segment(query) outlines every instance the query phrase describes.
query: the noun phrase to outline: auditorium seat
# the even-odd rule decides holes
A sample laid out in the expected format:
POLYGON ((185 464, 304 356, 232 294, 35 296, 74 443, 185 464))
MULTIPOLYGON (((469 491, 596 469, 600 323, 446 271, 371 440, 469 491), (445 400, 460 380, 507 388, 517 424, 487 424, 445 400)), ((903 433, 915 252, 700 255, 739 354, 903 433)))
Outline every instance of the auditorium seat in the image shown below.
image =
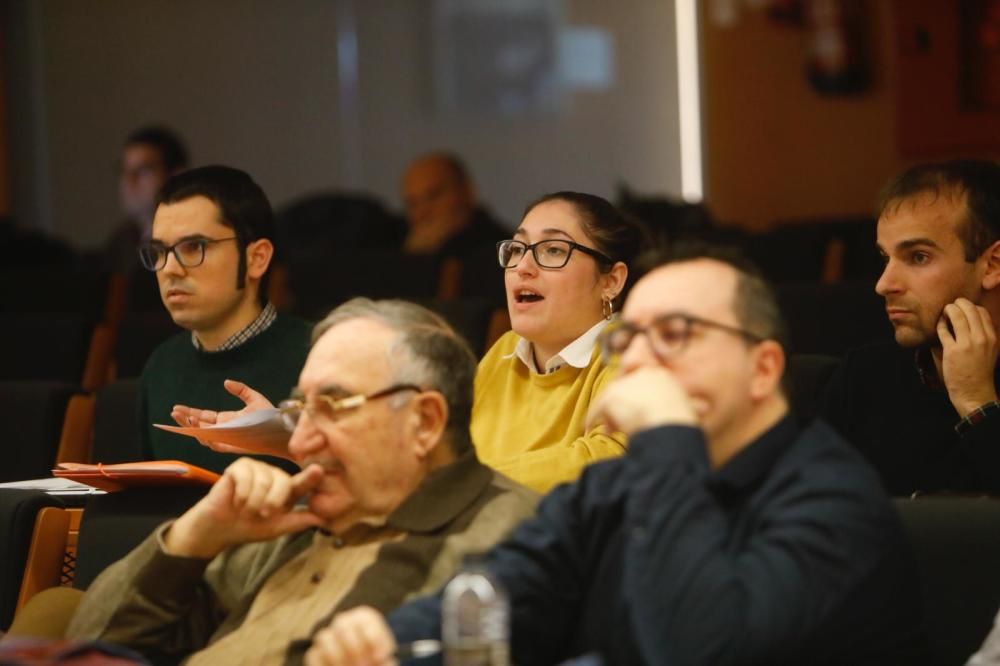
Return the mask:
POLYGON ((5 424, 4 440, 0 455, 0 482, 13 481, 48 477, 55 462, 61 438, 64 418, 70 398, 83 392, 77 385, 62 382, 24 381, 0 381, 0 422, 5 424))
POLYGON ((59 498, 37 490, 24 490, 2 489, 0 493, 0 631, 5 631, 9 626, 13 617, 19 594, 26 562, 37 515, 45 507, 64 507, 63 502, 59 498))
POLYGON ((476 299, 484 299, 490 302, 493 307, 506 307, 506 294, 504 282, 504 270, 500 267, 497 257, 497 251, 495 247, 484 247, 459 258, 458 287, 455 291, 455 298, 476 299))
POLYGON ((279 258, 290 264, 312 263, 332 252, 395 250, 400 247, 406 231, 405 222, 386 210, 378 200, 368 195, 353 193, 321 192, 307 195, 280 209, 276 214, 276 243, 279 258))
POLYGON ((80 527, 77 551, 76 570, 73 583, 74 588, 86 589, 103 570, 129 552, 140 543, 161 523, 182 514, 208 492, 209 486, 129 488, 119 492, 88 496, 80 527))
POLYGON ((72 313, 94 322, 104 319, 110 290, 112 286, 110 273, 91 262, 85 263, 79 262, 69 266, 48 267, 37 266, 0 269, 0 313, 72 313))
POLYGON ((932 663, 936 666, 961 666, 975 652, 991 629, 993 619, 1000 607, 1000 499, 989 498, 941 497, 919 497, 915 499, 901 499, 896 502, 905 530, 912 545, 920 578, 927 628, 927 640, 932 663))
POLYGON ((438 297, 441 282, 442 262, 438 257, 406 255, 395 251, 339 252, 332 249, 329 253, 310 262, 288 263, 289 283, 292 296, 291 311, 304 318, 319 321, 334 307, 357 295, 376 299, 397 298, 412 300, 426 300, 438 297))
POLYGON ((78 532, 82 514, 82 508, 65 508, 50 506, 41 509, 36 516, 14 616, 36 595, 44 590, 55 587, 70 587, 74 577, 78 532))
POLYGON ((786 383, 789 393, 789 399, 791 408, 798 418, 800 423, 806 423, 812 420, 818 412, 828 383, 840 362, 837 357, 823 354, 792 354, 788 357, 786 371, 786 383))
POLYGON ((820 281, 824 276, 826 258, 833 230, 825 224, 784 224, 773 230, 761 233, 747 234, 743 241, 743 249, 772 283, 820 281))
POLYGON ((487 339, 494 308, 488 300, 482 299, 463 299, 454 301, 431 300, 420 302, 426 307, 438 313, 460 334, 466 339, 477 358, 482 356, 486 349, 487 339))
POLYGON ((874 341, 892 339, 892 330, 885 312, 883 299, 875 293, 871 282, 847 282, 828 284, 811 282, 779 284, 776 288, 778 300, 788 325, 791 353, 823 354, 839 356, 850 348, 874 341))
POLYGON ((95 396, 94 412, 93 443, 91 451, 91 462, 108 464, 137 461, 142 459, 142 453, 138 435, 140 426, 137 419, 138 379, 120 379, 102 388, 95 396))
POLYGON ((94 320, 78 314, 54 313, 0 313, 0 380, 35 380, 58 381, 81 384, 84 377, 94 329, 94 320))

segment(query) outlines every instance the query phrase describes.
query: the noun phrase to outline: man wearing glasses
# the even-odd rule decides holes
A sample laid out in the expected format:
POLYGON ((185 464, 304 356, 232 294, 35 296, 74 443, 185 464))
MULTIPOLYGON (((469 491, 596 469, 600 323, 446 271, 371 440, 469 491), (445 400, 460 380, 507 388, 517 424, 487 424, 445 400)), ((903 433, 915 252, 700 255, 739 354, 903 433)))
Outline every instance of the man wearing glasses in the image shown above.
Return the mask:
POLYGON ((177 403, 211 405, 218 409, 241 405, 247 383, 272 400, 283 398, 296 379, 308 351, 309 328, 306 322, 277 313, 267 300, 267 286, 273 251, 274 222, 271 207, 263 191, 245 172, 222 166, 209 166, 182 172, 166 182, 160 193, 150 240, 139 247, 139 258, 146 269, 155 272, 162 301, 174 322, 191 333, 177 335, 155 350, 144 369, 140 383, 139 413, 143 456, 150 459, 180 459, 221 473, 236 457, 202 448, 190 439, 150 427, 152 423, 170 423, 177 403))
MULTIPOLYGON (((520 665, 553 664, 585 653, 597 653, 605 664, 853 664, 909 664, 919 620, 915 586, 900 525, 874 471, 832 429, 818 422, 801 427, 791 416, 781 383, 785 361, 781 320, 773 294, 757 275, 724 255, 691 254, 661 265, 638 282, 625 303, 620 323, 609 325, 602 337, 602 350, 621 370, 592 405, 590 416, 630 435, 630 448, 624 457, 592 465, 575 484, 558 487, 539 505, 538 514, 487 555, 486 563, 506 589, 512 602, 511 661, 520 665)), ((404 604, 385 620, 369 608, 344 613, 316 636, 307 664, 381 663, 399 644, 440 636, 440 596, 404 604)))
POLYGON ((292 475, 257 460, 243 458, 231 465, 205 498, 172 523, 166 524, 123 560, 106 570, 88 590, 67 634, 127 645, 155 657, 188 658, 187 664, 282 664, 290 647, 300 657, 316 624, 326 625, 331 613, 363 603, 387 612, 414 594, 429 593, 444 583, 460 563, 463 555, 490 547, 533 511, 535 494, 478 463, 469 433, 475 360, 466 343, 438 317, 413 303, 356 299, 336 308, 314 331, 315 342, 291 397, 280 408, 293 431, 288 450, 303 469, 292 475))

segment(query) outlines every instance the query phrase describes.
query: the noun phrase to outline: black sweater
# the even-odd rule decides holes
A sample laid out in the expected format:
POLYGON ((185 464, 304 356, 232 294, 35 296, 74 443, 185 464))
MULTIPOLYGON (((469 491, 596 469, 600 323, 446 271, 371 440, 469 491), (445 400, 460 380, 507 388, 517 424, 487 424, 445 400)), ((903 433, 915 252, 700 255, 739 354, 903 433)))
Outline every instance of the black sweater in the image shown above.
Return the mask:
MULTIPOLYGON (((145 459, 177 459, 221 473, 238 456, 211 451, 192 438, 152 428, 152 423, 175 424, 170 415, 173 406, 177 403, 214 410, 235 410, 243 407, 241 401, 227 392, 222 385, 226 378, 241 381, 263 394, 275 404, 288 397, 292 388, 296 385, 308 351, 310 328, 306 321, 280 315, 268 329, 234 349, 218 352, 198 351, 193 345, 190 332, 183 332, 168 340, 154 351, 144 369, 140 383, 138 413, 142 452, 145 459)), ((291 462, 265 458, 269 462, 294 470, 291 462)))
POLYGON ((895 496, 908 496, 916 492, 1000 493, 1000 413, 992 411, 979 423, 958 434, 954 428, 961 419, 951 403, 946 390, 932 385, 937 383, 932 364, 925 364, 930 381, 922 381, 914 350, 902 348, 891 341, 863 347, 849 352, 832 378, 820 413, 869 459, 879 472, 888 491, 895 496))

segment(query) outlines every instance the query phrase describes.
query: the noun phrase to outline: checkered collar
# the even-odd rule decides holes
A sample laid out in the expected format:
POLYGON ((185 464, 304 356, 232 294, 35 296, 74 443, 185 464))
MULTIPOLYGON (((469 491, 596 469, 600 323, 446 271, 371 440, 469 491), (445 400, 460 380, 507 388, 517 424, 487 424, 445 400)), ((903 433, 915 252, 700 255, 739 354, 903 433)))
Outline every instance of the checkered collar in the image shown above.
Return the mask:
POLYGON ((192 331, 192 343, 197 350, 212 353, 230 350, 237 348, 268 329, 276 321, 277 313, 272 304, 268 303, 261 312, 249 325, 232 335, 216 349, 210 351, 204 349, 196 334, 192 331))

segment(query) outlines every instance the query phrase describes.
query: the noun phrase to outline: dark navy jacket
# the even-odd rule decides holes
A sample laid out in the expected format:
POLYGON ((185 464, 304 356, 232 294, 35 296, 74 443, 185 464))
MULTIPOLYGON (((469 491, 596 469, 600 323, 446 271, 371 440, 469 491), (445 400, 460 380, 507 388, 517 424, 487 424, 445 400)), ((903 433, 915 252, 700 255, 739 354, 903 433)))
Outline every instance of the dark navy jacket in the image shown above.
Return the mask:
MULTIPOLYGON (((512 600, 512 661, 520 666, 556 663, 584 653, 599 653, 606 664, 724 665, 729 664, 845 664, 913 664, 921 621, 914 570, 898 518, 875 473, 852 447, 821 421, 801 431, 788 416, 717 470, 709 468, 702 431, 687 427, 661 427, 634 435, 625 458, 591 465, 578 482, 556 488, 542 503, 536 518, 525 523, 489 554, 488 565, 504 584, 512 600)), ((440 636, 440 598, 426 598, 404 606, 389 617, 398 642, 440 636)))

